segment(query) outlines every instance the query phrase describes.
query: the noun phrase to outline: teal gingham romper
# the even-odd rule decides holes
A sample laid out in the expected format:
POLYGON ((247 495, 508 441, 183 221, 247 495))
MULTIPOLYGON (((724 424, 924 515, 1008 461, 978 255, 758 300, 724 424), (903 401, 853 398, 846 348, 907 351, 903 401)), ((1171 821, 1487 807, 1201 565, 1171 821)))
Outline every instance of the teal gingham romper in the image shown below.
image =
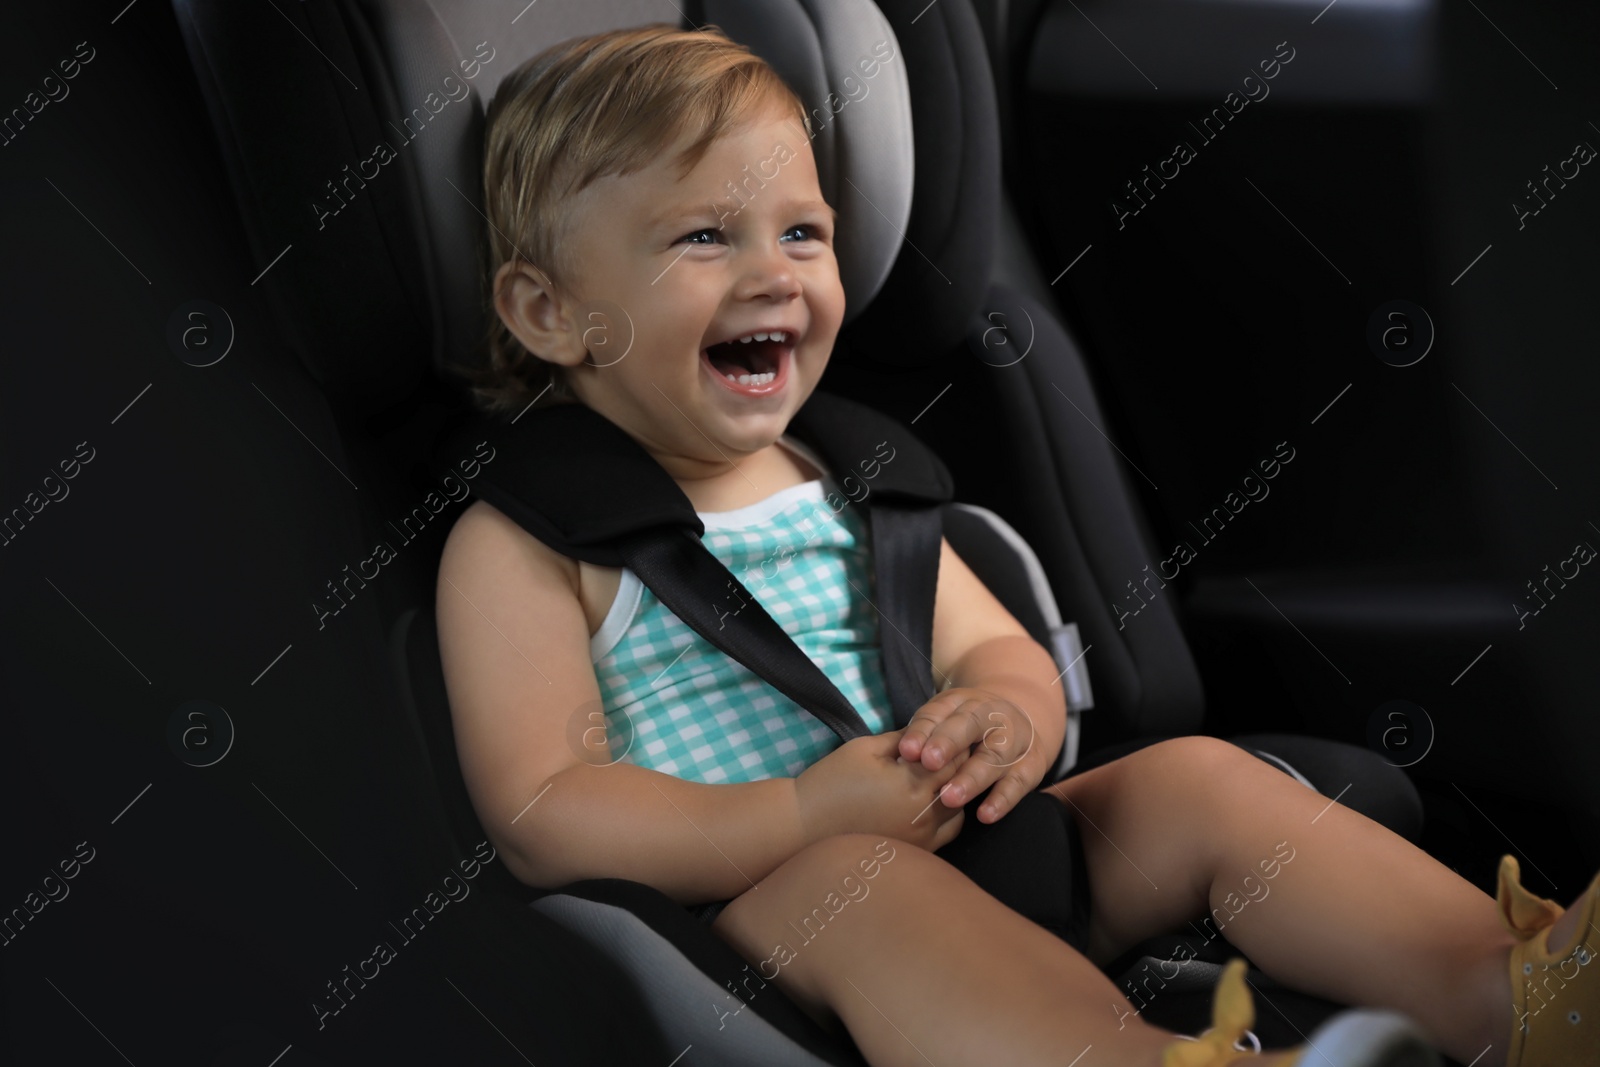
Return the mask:
MULTIPOLYGON (((589 648, 602 699, 611 758, 701 783, 729 783, 795 776, 842 743, 826 725, 684 624, 624 567, 616 598, 589 648)), ((867 517, 845 500, 818 456, 787 436, 778 442, 809 461, 824 477, 784 489, 752 505, 734 511, 697 513, 705 525, 703 542, 854 705, 873 734, 892 728, 893 718, 880 662, 878 617, 872 602, 872 571, 867 517)), ((717 606, 724 626, 738 626, 742 602, 731 589, 717 606)))

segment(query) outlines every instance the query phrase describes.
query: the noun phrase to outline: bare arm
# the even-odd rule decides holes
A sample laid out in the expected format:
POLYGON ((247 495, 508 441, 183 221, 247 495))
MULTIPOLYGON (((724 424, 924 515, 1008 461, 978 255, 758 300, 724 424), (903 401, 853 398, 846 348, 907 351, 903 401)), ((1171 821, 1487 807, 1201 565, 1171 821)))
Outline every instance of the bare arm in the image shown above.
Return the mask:
POLYGON ((1067 710, 1064 685, 1053 656, 1012 616, 945 540, 941 545, 932 652, 936 677, 951 688, 968 687, 987 690, 1014 703, 1025 712, 1036 733, 1030 755, 1053 761, 1065 735, 1067 710))
POLYGON ((793 778, 707 786, 630 764, 612 763, 604 741, 599 688, 589 655, 589 627, 580 602, 577 565, 553 552, 493 507, 481 501, 466 509, 451 532, 441 561, 436 602, 440 647, 462 773, 483 827, 515 878, 544 889, 587 878, 618 877, 653 885, 679 903, 694 904, 738 896, 805 845, 793 778))
POLYGON ((680 904, 694 904, 737 897, 801 849, 804 843, 792 777, 743 783, 705 784, 683 780, 654 770, 622 763, 598 767, 580 763, 554 775, 544 796, 508 830, 507 842, 527 874, 512 871, 532 884, 548 888, 589 877, 620 877, 652 885, 680 904))
POLYGON ((995 749, 995 757, 969 761, 940 797, 949 806, 964 804, 986 789, 990 794, 977 811, 978 821, 988 823, 1004 816, 1052 770, 1066 729, 1066 697, 1051 653, 1034 641, 945 541, 942 545, 936 597, 932 655, 935 674, 948 686, 920 709, 901 740, 900 754, 932 769, 944 766, 953 754, 981 741, 995 749), (985 711, 984 702, 996 698, 1019 710, 1022 729, 996 729, 996 722, 1009 722, 1012 717, 985 711))

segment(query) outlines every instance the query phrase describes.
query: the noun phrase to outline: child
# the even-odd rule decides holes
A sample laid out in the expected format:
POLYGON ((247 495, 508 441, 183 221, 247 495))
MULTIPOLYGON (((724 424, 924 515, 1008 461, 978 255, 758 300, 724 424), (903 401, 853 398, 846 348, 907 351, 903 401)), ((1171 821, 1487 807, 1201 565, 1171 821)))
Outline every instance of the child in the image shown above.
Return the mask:
POLYGON ((1512 858, 1503 861, 1498 904, 1398 836, 1227 743, 1199 736, 1166 741, 1040 789, 1065 731, 1055 664, 945 544, 938 575, 932 670, 948 684, 905 729, 889 731, 865 529, 857 508, 817 509, 832 472, 784 431, 823 375, 845 308, 833 247, 835 214, 821 196, 804 107, 766 64, 716 32, 650 27, 564 42, 507 77, 488 112, 485 179, 497 322, 479 398, 496 409, 581 402, 622 428, 664 467, 706 521, 706 545, 738 574, 787 546, 776 580, 745 582, 880 732, 840 744, 828 730, 684 627, 630 573, 561 557, 482 500, 459 518, 440 562, 438 629, 462 768, 483 824, 515 876, 548 889, 593 876, 641 880, 686 906, 726 900, 711 929, 825 1027, 845 1029, 871 1063, 1289 1064, 1404 1064, 1432 1062, 1396 1013, 1346 1012, 1289 1053, 1234 1051, 1254 1015, 1239 965, 1230 965, 1217 992, 1216 1026, 1198 1041, 1154 1029, 1098 968, 1138 941, 1211 915, 1265 973, 1311 994, 1406 1014, 1450 1056, 1476 1067, 1547 1067, 1593 1061, 1600 1044, 1600 967, 1590 967, 1600 877, 1568 912, 1521 890, 1512 858), (1082 829, 1087 926, 1050 935, 946 861, 973 832, 1020 824, 1043 806, 1082 829), (758 170, 759 192, 733 201, 726 188, 758 170), (602 724, 614 737, 602 760, 590 738, 602 724), (963 805, 989 791, 965 830, 963 805))

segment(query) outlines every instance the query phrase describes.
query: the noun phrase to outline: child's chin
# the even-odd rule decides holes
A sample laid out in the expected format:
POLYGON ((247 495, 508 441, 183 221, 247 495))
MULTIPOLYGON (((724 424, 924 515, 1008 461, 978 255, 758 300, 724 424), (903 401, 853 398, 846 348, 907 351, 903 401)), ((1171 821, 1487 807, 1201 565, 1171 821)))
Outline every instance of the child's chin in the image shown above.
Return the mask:
POLYGON ((787 411, 756 417, 750 417, 736 420, 736 425, 730 426, 723 436, 727 446, 747 454, 757 452, 775 444, 787 431, 789 416, 787 411))

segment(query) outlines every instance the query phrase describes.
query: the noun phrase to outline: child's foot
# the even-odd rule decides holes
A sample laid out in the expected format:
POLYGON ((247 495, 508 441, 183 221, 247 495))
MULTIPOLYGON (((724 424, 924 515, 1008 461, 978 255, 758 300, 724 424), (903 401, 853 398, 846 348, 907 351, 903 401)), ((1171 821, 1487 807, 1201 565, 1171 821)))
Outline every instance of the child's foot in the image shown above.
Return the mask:
POLYGON ((1416 1026, 1398 1014, 1363 1010, 1342 1012, 1319 1027, 1304 1046, 1286 1052, 1264 1053, 1238 1050, 1243 1034, 1254 1022, 1254 1007, 1245 978, 1245 961, 1236 958, 1226 965, 1216 991, 1213 1012, 1214 1026, 1197 1039, 1181 1039, 1170 1044, 1164 1052, 1162 1067, 1313 1067, 1438 1067, 1439 1059, 1416 1026))
POLYGON ((1593 966, 1600 946, 1600 874, 1565 913, 1551 901, 1528 892, 1520 885, 1520 868, 1515 858, 1507 854, 1501 860, 1497 900, 1504 925, 1520 939, 1510 950, 1510 974, 1515 1018, 1506 1059, 1506 1067, 1551 1067, 1586 1062, 1600 1044, 1600 967, 1593 966))

